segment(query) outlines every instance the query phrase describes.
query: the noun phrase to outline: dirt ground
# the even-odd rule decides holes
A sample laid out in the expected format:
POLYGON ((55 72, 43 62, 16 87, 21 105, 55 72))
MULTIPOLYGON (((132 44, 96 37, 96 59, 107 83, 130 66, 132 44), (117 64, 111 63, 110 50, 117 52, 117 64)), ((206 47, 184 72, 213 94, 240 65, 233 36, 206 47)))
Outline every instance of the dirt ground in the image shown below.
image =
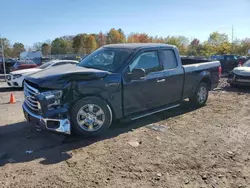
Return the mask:
POLYGON ((13 187, 95 187, 102 188, 107 187, 116 188, 120 187, 133 188, 161 187, 168 188, 221 188, 228 187, 237 188, 250 187, 250 88, 232 89, 227 86, 226 82, 222 79, 219 88, 211 92, 206 106, 198 109, 193 108, 187 101, 181 107, 154 115, 129 123, 114 123, 108 133, 102 137, 90 138, 82 138, 75 136, 68 137, 52 133, 38 132, 30 125, 25 122, 21 108, 23 97, 22 91, 14 90, 17 104, 7 104, 11 90, 0 84, 0 188, 13 187))

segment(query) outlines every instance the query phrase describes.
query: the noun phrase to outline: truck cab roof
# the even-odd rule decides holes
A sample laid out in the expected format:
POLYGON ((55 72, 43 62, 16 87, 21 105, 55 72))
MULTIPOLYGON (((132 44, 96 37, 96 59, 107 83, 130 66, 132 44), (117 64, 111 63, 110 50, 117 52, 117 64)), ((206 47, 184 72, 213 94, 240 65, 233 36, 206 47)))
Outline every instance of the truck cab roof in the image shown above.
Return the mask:
POLYGON ((120 44, 114 44, 106 45, 103 47, 108 48, 115 48, 130 49, 135 50, 151 48, 162 48, 166 47, 171 48, 176 48, 175 46, 166 44, 158 43, 124 43, 120 44))

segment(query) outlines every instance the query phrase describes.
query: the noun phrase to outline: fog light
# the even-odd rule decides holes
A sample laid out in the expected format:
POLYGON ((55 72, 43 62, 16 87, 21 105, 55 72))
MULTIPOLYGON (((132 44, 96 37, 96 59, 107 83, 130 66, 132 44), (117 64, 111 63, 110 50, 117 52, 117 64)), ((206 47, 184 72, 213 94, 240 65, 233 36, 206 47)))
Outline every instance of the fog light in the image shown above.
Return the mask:
POLYGON ((36 102, 39 104, 37 105, 39 110, 41 110, 41 106, 40 102, 36 102))

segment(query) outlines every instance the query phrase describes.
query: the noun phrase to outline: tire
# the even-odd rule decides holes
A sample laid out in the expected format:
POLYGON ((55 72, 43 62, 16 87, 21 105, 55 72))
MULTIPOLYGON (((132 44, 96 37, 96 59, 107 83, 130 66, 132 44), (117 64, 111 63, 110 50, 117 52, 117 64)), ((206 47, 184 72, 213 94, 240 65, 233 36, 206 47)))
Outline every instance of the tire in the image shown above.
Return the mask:
POLYGON ((206 83, 202 82, 201 82, 196 89, 196 90, 193 96, 189 99, 195 106, 200 107, 205 105, 207 101, 208 97, 209 89, 208 90, 208 85, 206 83))
POLYGON ((81 136, 95 136, 103 134, 110 126, 112 122, 112 112, 108 104, 103 100, 97 97, 86 97, 76 102, 71 111, 71 117, 72 127, 75 132, 81 136))

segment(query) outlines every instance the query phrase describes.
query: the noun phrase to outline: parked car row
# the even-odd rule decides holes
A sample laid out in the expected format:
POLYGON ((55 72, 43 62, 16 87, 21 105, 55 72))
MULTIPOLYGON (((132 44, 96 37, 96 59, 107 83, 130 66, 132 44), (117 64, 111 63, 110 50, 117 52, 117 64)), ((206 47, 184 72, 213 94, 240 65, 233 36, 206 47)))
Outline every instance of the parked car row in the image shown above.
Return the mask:
MULTIPOLYGON (((12 71, 23 69, 31 68, 36 67, 37 67, 50 60, 52 59, 48 58, 42 58, 26 59, 20 60, 8 58, 6 60, 5 58, 5 63, 6 73, 10 73, 12 71)), ((1 58, 0 60, 0 73, 4 73, 4 66, 1 58)))
POLYGON ((195 60, 191 61, 189 57, 185 59, 189 62, 182 61, 177 48, 174 46, 163 44, 115 44, 103 46, 86 57, 77 65, 68 64, 57 67, 51 67, 26 76, 24 83, 24 91, 25 99, 22 107, 26 119, 37 127, 38 130, 45 130, 68 134, 73 130, 80 135, 85 135, 90 136, 102 134, 111 124, 113 120, 120 119, 135 120, 161 111, 166 110, 180 106, 182 100, 189 98, 192 103, 198 106, 205 105, 208 98, 209 91, 218 86, 221 70, 221 65, 219 61, 204 61, 201 63, 195 60))
MULTIPOLYGON (((6 73, 8 73, 12 70, 11 69, 16 62, 16 59, 6 58, 5 61, 5 65, 6 73)), ((0 73, 4 73, 4 67, 2 58, 0 58, 0 73)))
POLYGON ((16 87, 23 87, 25 77, 36 72, 52 67, 56 67, 60 65, 71 64, 75 65, 75 64, 79 63, 78 61, 70 60, 53 60, 46 63, 40 66, 37 66, 34 62, 27 60, 19 60, 21 61, 17 61, 15 65, 13 66, 14 70, 13 68, 14 71, 10 73, 7 77, 7 82, 9 86, 16 87))
POLYGON ((222 71, 223 73, 227 73, 231 71, 236 67, 242 66, 249 58, 250 60, 250 57, 246 56, 229 55, 214 55, 216 56, 211 56, 211 59, 220 61, 222 67, 222 71))

